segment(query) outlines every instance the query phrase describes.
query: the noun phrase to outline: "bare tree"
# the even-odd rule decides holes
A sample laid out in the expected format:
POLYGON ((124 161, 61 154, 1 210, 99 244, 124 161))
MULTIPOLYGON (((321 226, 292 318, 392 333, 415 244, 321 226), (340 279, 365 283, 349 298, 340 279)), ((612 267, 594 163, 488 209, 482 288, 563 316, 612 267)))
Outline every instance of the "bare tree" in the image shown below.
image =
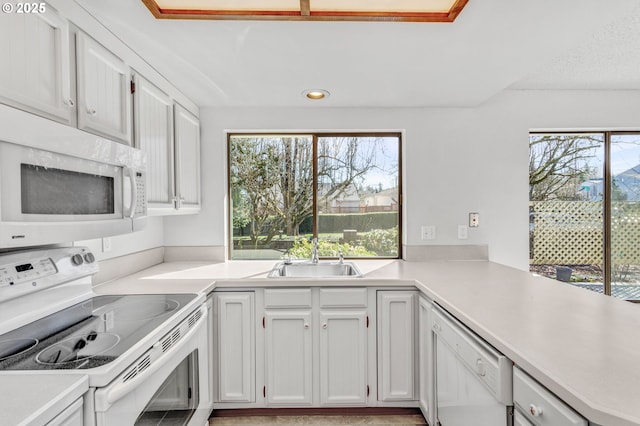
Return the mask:
MULTIPOLYGON (((238 208, 238 212, 249 218, 251 240, 256 244, 259 236, 263 236, 268 243, 279 231, 285 231, 287 235, 297 235, 300 224, 313 213, 313 140, 307 136, 266 136, 264 137, 234 137, 230 144, 232 197, 240 197, 241 200, 232 200, 232 205, 238 208)), ((318 142, 317 175, 323 198, 329 201, 338 197, 351 187, 355 187, 364 177, 367 172, 376 166, 376 154, 379 149, 377 139, 361 144, 358 137, 327 137, 318 142)), ((240 219, 236 223, 244 223, 240 219)))
POLYGON ((529 178, 529 196, 531 201, 545 200, 554 198, 565 199, 576 199, 576 188, 579 183, 587 179, 595 172, 589 164, 589 160, 595 157, 595 149, 602 146, 604 140, 598 135, 543 134, 545 135, 532 135, 530 139, 529 178))

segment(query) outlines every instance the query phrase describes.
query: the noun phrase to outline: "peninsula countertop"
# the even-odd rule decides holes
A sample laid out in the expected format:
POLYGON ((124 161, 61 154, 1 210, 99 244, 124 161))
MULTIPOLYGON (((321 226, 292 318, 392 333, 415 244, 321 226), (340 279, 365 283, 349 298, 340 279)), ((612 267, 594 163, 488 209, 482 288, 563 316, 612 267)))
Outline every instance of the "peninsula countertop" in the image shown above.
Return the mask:
POLYGON ((286 286, 415 286, 429 299, 443 307, 554 393, 591 421, 605 426, 640 425, 640 370, 636 367, 640 358, 640 339, 635 338, 640 328, 640 306, 506 266, 486 261, 455 261, 409 262, 398 260, 364 260, 355 262, 364 274, 363 278, 321 279, 282 280, 265 278, 275 261, 234 261, 215 263, 189 262, 163 263, 132 275, 97 286, 94 290, 99 293, 133 293, 210 292, 217 288, 250 288, 286 286))

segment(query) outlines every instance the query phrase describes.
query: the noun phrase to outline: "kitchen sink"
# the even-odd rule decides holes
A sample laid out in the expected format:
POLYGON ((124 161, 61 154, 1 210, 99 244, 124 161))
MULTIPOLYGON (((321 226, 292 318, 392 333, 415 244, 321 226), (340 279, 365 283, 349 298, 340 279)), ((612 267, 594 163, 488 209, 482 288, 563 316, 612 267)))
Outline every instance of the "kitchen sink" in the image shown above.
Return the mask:
POLYGON ((268 275, 268 278, 320 278, 343 277, 355 278, 363 275, 356 266, 356 265, 350 262, 323 262, 313 263, 309 261, 303 262, 280 262, 275 265, 268 275))

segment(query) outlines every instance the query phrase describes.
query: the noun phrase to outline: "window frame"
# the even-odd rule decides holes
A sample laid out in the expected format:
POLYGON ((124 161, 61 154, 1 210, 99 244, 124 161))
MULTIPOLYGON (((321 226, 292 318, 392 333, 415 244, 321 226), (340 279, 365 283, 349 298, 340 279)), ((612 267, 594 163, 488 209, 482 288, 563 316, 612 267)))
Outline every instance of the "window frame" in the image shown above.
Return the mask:
MULTIPOLYGON (((599 129, 579 130, 549 130, 529 130, 528 136, 535 135, 556 134, 560 135, 595 134, 603 134, 603 200, 603 238, 602 242, 603 246, 603 295, 612 296, 612 280, 611 276, 612 272, 612 205, 611 201, 612 181, 613 179, 611 167, 611 150, 612 140, 614 136, 623 135, 636 135, 640 136, 640 130, 603 130, 599 129)), ((629 301, 633 303, 640 303, 640 300, 634 300, 620 299, 629 301)))
MULTIPOLYGON (((398 141, 398 231, 398 256, 349 257, 349 259, 358 260, 403 259, 403 253, 403 153, 403 140, 401 131, 375 131, 371 132, 359 131, 302 131, 261 131, 257 132, 247 131, 226 131, 226 172, 227 186, 226 190, 227 200, 227 228, 228 236, 226 243, 228 244, 227 259, 232 260, 241 260, 232 258, 233 250, 233 203, 231 197, 231 137, 242 136, 260 137, 271 136, 311 136, 312 140, 313 200, 313 209, 312 229, 313 237, 317 238, 318 232, 317 194, 318 184, 317 168, 318 162, 318 139, 326 137, 396 137, 398 141)), ((335 259, 338 257, 328 257, 324 256, 320 259, 335 259)))

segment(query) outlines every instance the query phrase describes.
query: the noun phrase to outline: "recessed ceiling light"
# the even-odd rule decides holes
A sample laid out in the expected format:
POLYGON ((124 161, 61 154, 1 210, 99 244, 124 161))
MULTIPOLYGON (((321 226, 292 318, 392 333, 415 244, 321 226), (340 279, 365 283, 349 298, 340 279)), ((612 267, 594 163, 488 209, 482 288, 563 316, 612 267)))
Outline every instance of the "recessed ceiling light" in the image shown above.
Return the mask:
POLYGON ((330 96, 330 94, 328 91, 321 89, 309 89, 311 90, 306 90, 301 94, 307 98, 313 100, 320 100, 330 96))

